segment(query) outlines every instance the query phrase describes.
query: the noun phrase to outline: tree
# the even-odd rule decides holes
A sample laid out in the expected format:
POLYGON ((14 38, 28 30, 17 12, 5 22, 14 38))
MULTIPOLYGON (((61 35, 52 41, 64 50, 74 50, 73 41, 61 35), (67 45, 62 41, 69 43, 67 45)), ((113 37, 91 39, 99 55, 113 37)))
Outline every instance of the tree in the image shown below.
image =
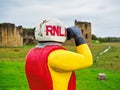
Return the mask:
POLYGON ((93 34, 92 35, 92 40, 97 40, 97 36, 93 34))

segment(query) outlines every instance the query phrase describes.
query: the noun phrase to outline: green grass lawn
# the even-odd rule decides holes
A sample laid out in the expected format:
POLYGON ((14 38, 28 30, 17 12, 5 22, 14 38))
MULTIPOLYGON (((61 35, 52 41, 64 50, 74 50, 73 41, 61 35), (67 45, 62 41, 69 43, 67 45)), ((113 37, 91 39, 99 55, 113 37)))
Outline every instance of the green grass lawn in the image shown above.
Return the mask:
POLYGON ((27 81, 25 76, 24 67, 24 63, 22 62, 12 62, 6 61, 8 62, 0 62, 0 90, 30 90, 28 88, 27 81))
MULTIPOLYGON (((77 81, 77 90, 120 90, 120 53, 120 43, 107 43, 103 44, 93 44, 91 48, 94 60, 95 60, 97 55, 108 46, 111 46, 111 49, 106 53, 101 56, 100 57, 98 61, 94 62, 94 65, 88 68, 76 71, 77 81), (98 75, 98 73, 105 73, 107 77, 107 79, 106 81, 102 81, 97 79, 98 75)), ((29 90, 28 85, 25 74, 24 65, 25 67, 25 59, 26 55, 30 48, 35 47, 32 45, 30 46, 26 46, 19 48, 0 48, 0 90, 29 90)), ((75 47, 73 46, 65 46, 67 49, 72 51, 76 52, 75 47)))

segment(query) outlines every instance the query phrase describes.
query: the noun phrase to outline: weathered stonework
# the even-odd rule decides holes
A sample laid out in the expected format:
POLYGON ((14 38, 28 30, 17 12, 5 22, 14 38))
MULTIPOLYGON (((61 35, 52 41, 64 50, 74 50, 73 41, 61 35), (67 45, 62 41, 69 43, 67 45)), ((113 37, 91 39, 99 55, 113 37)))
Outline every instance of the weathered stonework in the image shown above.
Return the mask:
MULTIPOLYGON (((23 26, 20 26, 16 27, 15 24, 7 23, 1 23, 0 26, 0 47, 10 47, 23 46, 23 42, 25 44, 32 44, 37 43, 37 42, 34 37, 34 30, 30 29, 26 29, 26 30, 21 27, 23 26)), ((91 23, 89 22, 84 22, 76 21, 75 19, 75 26, 78 26, 81 30, 83 35, 87 42, 90 47, 91 45, 91 36, 92 38, 91 31, 91 23)), ((72 40, 65 40, 67 41, 63 44, 66 45, 75 45, 74 39, 70 39, 72 40)))
MULTIPOLYGON (((88 45, 91 46, 91 37, 92 39, 91 30, 91 23, 89 22, 84 22, 76 21, 75 19, 75 26, 76 26, 81 29, 82 34, 84 38, 85 38, 88 45)), ((65 41, 64 45, 75 45, 74 39, 70 39, 72 40, 66 40, 66 43, 65 41)))
POLYGON ((23 31, 22 26, 20 26, 16 27, 15 24, 7 23, 1 23, 0 26, 0 47, 10 47, 23 46, 23 31))
POLYGON ((84 22, 76 21, 75 19, 75 26, 79 27, 81 30, 83 37, 85 38, 88 45, 91 46, 91 41, 92 37, 91 30, 91 23, 89 22, 84 22))

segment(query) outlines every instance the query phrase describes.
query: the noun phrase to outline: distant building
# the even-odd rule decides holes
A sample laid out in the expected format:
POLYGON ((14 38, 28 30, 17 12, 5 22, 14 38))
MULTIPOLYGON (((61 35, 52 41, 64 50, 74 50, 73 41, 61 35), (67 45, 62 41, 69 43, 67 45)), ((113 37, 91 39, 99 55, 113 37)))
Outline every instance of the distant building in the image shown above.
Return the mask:
POLYGON ((32 28, 23 28, 23 41, 24 45, 30 44, 34 44, 38 41, 35 40, 34 33, 34 29, 32 28))
POLYGON ((83 22, 75 20, 75 26, 79 27, 81 30, 82 34, 86 40, 88 45, 91 46, 91 41, 92 37, 91 30, 91 23, 89 22, 83 22))
MULTIPOLYGON (((15 24, 7 23, 1 23, 0 26, 0 47, 12 47, 19 46, 23 46, 23 42, 25 44, 33 44, 37 43, 37 42, 34 37, 34 29, 30 28, 23 29, 22 26, 20 26, 16 27, 15 24)), ((75 26, 77 26, 81 29, 82 33, 86 40, 89 46, 91 46, 91 37, 92 39, 91 30, 91 23, 89 22, 84 22, 76 21, 75 19, 75 26)), ((66 45, 75 45, 74 39, 73 38, 70 40, 65 40, 67 41, 63 44, 66 45)))
POLYGON ((23 33, 22 26, 20 26, 16 27, 15 24, 7 23, 1 23, 0 26, 0 47, 12 47, 19 46, 23 46, 23 33))
MULTIPOLYGON (((76 26, 81 29, 82 34, 84 38, 85 38, 88 45, 91 46, 91 41, 92 37, 91 32, 91 23, 89 22, 83 22, 75 20, 75 26, 76 26)), ((63 45, 75 45, 74 39, 70 39, 72 40, 66 40, 65 44, 63 45)))

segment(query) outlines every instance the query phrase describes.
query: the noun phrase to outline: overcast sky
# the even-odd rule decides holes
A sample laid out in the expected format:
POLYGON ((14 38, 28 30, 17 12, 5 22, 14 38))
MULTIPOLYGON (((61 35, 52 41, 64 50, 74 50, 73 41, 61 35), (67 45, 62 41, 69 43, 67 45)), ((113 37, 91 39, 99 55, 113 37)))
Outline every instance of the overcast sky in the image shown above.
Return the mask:
POLYGON ((8 22, 10 23, 14 23, 16 26, 21 25, 26 28, 31 28, 35 27, 45 18, 54 17, 59 19, 64 23, 66 27, 75 25, 74 24, 74 20, 76 19, 78 21, 84 21, 91 22, 92 28, 92 33, 96 35, 98 37, 109 37, 107 36, 113 37, 115 36, 120 37, 120 0, 0 0, 0 23, 8 22))

